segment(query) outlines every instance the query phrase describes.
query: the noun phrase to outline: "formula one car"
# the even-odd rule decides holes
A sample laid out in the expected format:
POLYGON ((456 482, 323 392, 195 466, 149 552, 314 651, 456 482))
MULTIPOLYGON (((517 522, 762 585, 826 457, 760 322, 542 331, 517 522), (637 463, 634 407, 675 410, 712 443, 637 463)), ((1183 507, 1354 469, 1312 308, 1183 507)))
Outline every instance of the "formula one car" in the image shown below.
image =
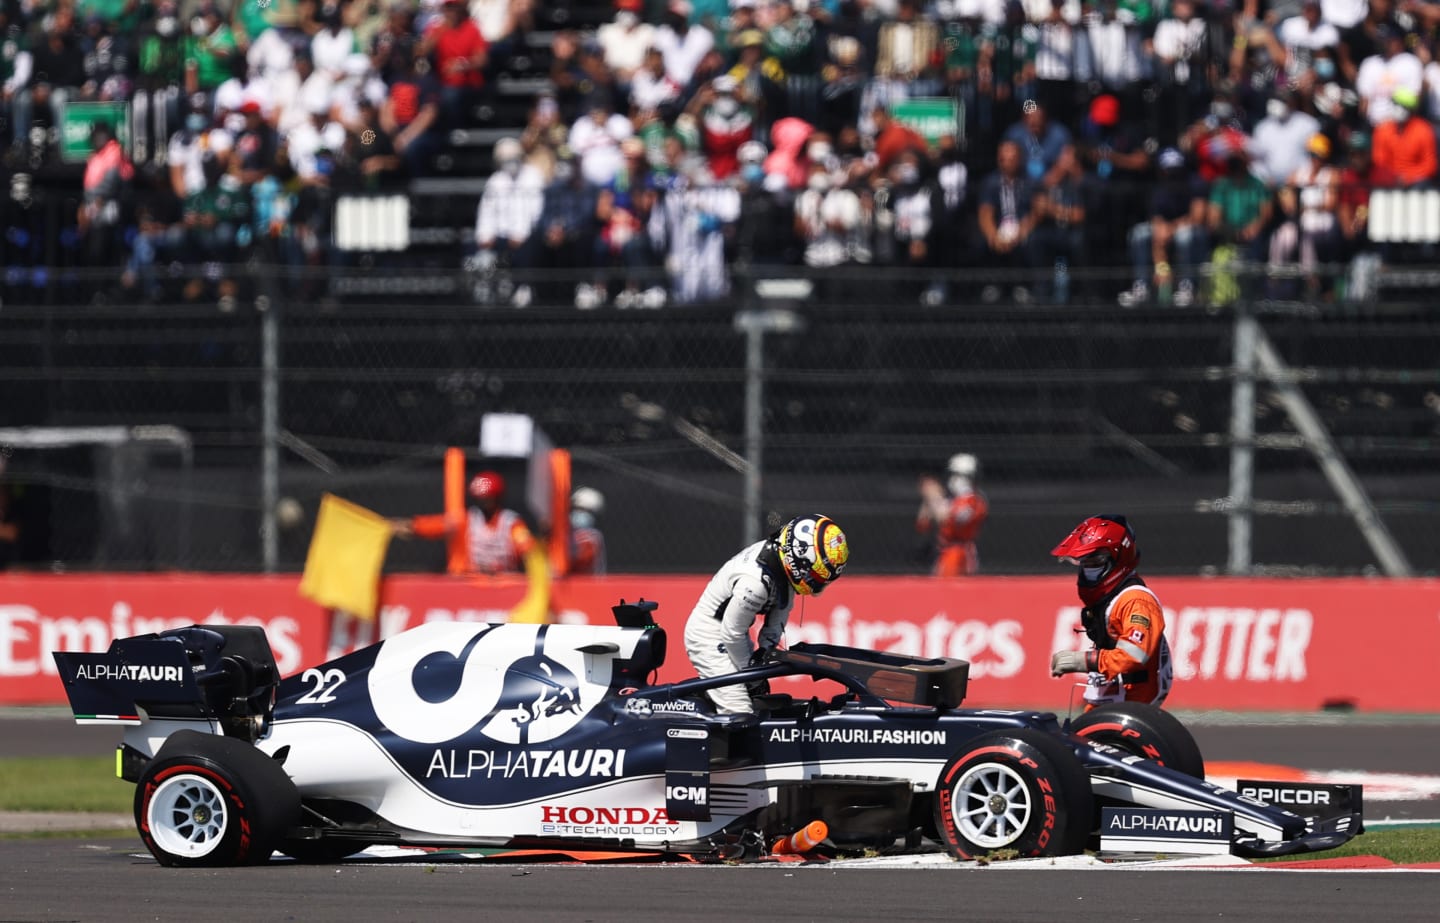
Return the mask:
POLYGON ((1095 710, 1064 728, 1052 713, 963 708, 969 665, 957 659, 920 659, 829 645, 799 644, 735 675, 646 686, 666 654, 666 631, 653 623, 654 603, 622 604, 614 626, 429 623, 282 680, 260 627, 196 626, 114 641, 106 653, 55 653, 77 722, 128 725, 116 759, 120 776, 135 783, 134 812, 139 835, 160 864, 179 866, 229 866, 267 861, 276 850, 303 862, 331 862, 376 844, 653 852, 728 859, 760 857, 777 838, 823 820, 833 854, 939 844, 958 857, 1075 855, 1094 842, 1102 804, 1203 810, 1232 820, 1231 852, 1251 857, 1331 849, 1363 831, 1360 813, 1308 818, 1206 782, 1200 751, 1179 720, 1154 707, 1127 702, 1095 710), (732 682, 757 686, 788 675, 810 676, 839 691, 825 699, 758 693, 756 715, 717 715, 704 691, 732 682))

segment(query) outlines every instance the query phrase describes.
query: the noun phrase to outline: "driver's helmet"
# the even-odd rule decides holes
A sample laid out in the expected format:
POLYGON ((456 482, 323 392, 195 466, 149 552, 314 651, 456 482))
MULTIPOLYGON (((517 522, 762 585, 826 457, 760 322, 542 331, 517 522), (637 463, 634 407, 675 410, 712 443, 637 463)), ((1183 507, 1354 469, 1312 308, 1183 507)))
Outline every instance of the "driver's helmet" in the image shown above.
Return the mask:
POLYGON ((1107 597, 1135 573, 1139 557, 1134 533, 1124 516, 1102 515, 1085 519, 1061 542, 1050 553, 1066 563, 1078 565, 1080 569, 1077 581, 1079 596, 1086 605, 1092 605, 1107 597))
POLYGON ((794 518, 781 529, 776 538, 776 547, 787 576, 798 595, 816 595, 841 574, 848 561, 849 551, 846 536, 833 520, 819 513, 794 518))
POLYGON ((474 476, 470 481, 468 490, 471 497, 477 500, 492 498, 498 500, 503 496, 505 487, 503 479, 496 471, 482 471, 474 476))

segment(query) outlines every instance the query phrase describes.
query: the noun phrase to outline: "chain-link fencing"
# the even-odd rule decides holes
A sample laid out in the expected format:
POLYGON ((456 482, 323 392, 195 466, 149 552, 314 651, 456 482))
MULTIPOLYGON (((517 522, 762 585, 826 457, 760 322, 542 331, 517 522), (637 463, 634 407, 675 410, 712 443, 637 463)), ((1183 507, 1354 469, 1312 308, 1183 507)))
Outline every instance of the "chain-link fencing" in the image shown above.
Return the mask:
MULTIPOLYGON (((920 474, 942 471, 952 452, 975 453, 992 512, 979 542, 982 573, 1050 572, 1049 548, 1082 516, 1124 512, 1137 527, 1149 572, 1388 573, 1387 547, 1417 574, 1440 570, 1436 523, 1440 444, 1440 326, 1421 305, 1387 302, 1360 313, 1302 303, 1126 309, 959 304, 928 308, 892 295, 914 281, 877 272, 737 279, 735 299, 717 307, 575 311, 567 279, 536 275, 532 281, 562 294, 524 309, 478 306, 467 296, 473 273, 427 274, 459 295, 305 302, 277 269, 248 276, 228 311, 194 306, 5 307, 0 317, 0 438, 11 505, 25 514, 20 566, 63 569, 299 570, 322 492, 334 492, 392 517, 440 510, 443 449, 455 445, 521 483, 523 465, 478 456, 480 419, 488 412, 523 412, 574 459, 574 482, 600 489, 613 572, 707 572, 750 535, 799 512, 826 511, 850 533, 856 573, 921 572, 925 554, 914 528, 920 474), (1253 313, 1263 342, 1237 362, 1237 331, 1253 313), (758 459, 758 507, 745 504, 750 460, 758 459), (264 486, 266 444, 279 460, 275 490, 264 486), (262 541, 263 507, 277 515, 277 543, 262 541)), ((439 547, 413 541, 392 546, 391 569, 441 569, 439 547)), ((399 274, 353 273, 373 286, 399 274)))

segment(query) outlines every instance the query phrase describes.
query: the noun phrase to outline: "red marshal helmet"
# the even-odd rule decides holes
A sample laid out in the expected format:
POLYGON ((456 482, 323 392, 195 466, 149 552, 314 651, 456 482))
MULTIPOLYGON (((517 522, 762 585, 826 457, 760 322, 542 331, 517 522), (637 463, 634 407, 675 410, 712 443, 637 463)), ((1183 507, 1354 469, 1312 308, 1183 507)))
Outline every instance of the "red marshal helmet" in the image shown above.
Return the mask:
POLYGON ((1066 562, 1081 565, 1077 583, 1080 599, 1087 605, 1093 605, 1107 597, 1136 572, 1139 556, 1134 533, 1123 516, 1100 515, 1083 520, 1050 554, 1066 562))
POLYGON ((471 497, 478 500, 492 497, 498 499, 504 494, 505 485, 501 475, 493 471, 482 471, 474 476, 469 484, 468 491, 471 497))

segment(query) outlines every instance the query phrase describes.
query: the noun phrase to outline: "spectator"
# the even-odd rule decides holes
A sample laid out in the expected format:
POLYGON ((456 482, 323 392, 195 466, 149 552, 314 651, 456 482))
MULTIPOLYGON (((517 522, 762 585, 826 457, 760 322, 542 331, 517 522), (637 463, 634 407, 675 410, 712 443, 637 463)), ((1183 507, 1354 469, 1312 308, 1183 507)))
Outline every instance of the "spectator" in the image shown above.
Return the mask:
POLYGON ((919 0, 899 0, 895 19, 880 25, 874 71, 875 79, 897 83, 901 96, 914 97, 932 96, 939 92, 942 81, 936 66, 941 62, 941 39, 939 30, 935 23, 923 17, 919 0))
POLYGON ((737 265, 749 267, 757 264, 774 265, 800 262, 799 251, 794 235, 794 222, 787 205, 781 203, 767 188, 765 165, 768 153, 764 145, 756 140, 743 145, 738 153, 740 164, 740 183, 738 187, 742 201, 735 237, 734 261, 737 265))
POLYGON ((1423 91, 1423 65, 1419 58, 1405 49, 1405 34, 1396 26, 1388 23, 1379 27, 1376 34, 1380 44, 1380 52, 1364 59, 1355 78, 1355 89, 1360 99, 1361 112, 1373 127, 1402 118, 1404 114, 1401 107, 1395 102, 1396 90, 1407 90, 1418 95, 1423 91))
MULTIPOLYGON (((11 137, 19 141, 24 133, 15 114, 16 97, 29 82, 33 71, 33 57, 28 49, 28 41, 21 22, 12 20, 10 6, 0 4, 0 124, 10 124, 12 128, 11 137)), ((18 20, 18 7, 15 11, 18 20)), ((0 142, 7 140, 0 137, 0 142)))
POLYGON ((356 121, 346 127, 346 158, 353 163, 359 173, 360 187, 368 192, 390 186, 406 172, 388 132, 380 122, 380 111, 370 98, 360 98, 356 121))
POLYGON ((1159 82, 1159 114, 1169 128, 1177 128, 1200 117, 1211 98, 1211 89, 1214 85, 1218 56, 1211 47, 1211 29, 1204 16, 1195 16, 1195 0, 1175 0, 1168 15, 1155 24, 1155 34, 1152 38, 1153 67, 1159 82))
POLYGON ((1272 194, 1264 183, 1249 170, 1248 160, 1244 153, 1236 151, 1229 158, 1227 172, 1211 185, 1207 207, 1207 229, 1216 246, 1211 261, 1225 266, 1241 260, 1251 264, 1262 264, 1268 256, 1266 234, 1273 213, 1272 194))
POLYGON ((667 74, 677 85, 686 86, 690 83, 704 57, 715 47, 714 35, 704 25, 692 25, 689 21, 691 6, 688 0, 670 0, 662 25, 655 32, 653 44, 661 51, 667 74))
MULTIPOLYGON (((794 218, 795 232, 803 247, 804 265, 817 269, 831 268, 851 263, 869 263, 872 256, 868 241, 872 215, 871 206, 852 189, 834 186, 833 178, 823 162, 810 161, 806 188, 794 199, 794 218)), ((840 284, 831 277, 827 288, 833 290, 840 284)))
POLYGON ((222 18, 217 7, 209 0, 204 1, 190 22, 190 34, 185 43, 185 92, 190 95, 198 92, 211 93, 232 74, 231 59, 240 54, 234 34, 222 18))
MULTIPOLYGON (((854 130, 860 118, 862 101, 868 76, 863 66, 863 55, 860 43, 851 36, 838 36, 831 44, 832 64, 821 73, 823 82, 818 105, 818 127, 835 136, 847 128, 854 130)), ((756 97, 756 83, 767 101, 766 112, 771 113, 785 111, 785 102, 780 96, 784 89, 761 67, 762 75, 758 81, 746 82, 752 99, 756 97)), ((762 35, 756 29, 746 41, 757 42, 762 35)), ((757 57, 762 52, 756 44, 755 49, 757 57)))
POLYGON ((1320 0, 1302 0, 1300 14, 1283 19, 1276 29, 1276 36, 1285 53, 1285 72, 1288 84, 1295 87, 1316 64, 1318 51, 1333 49, 1340 44, 1340 33, 1336 25, 1324 20, 1320 0))
POLYGON ((1383 54, 1387 38, 1385 30, 1392 29, 1402 33, 1394 17, 1394 0, 1367 0, 1360 11, 1362 17, 1355 25, 1348 27, 1331 18, 1322 6, 1322 18, 1334 22, 1341 31, 1341 42, 1337 47, 1341 75, 1348 85, 1355 85, 1360 65, 1369 57, 1383 54))
POLYGON ((428 25, 417 48, 417 53, 431 58, 440 86, 440 109, 442 125, 448 128, 463 127, 470 123, 469 108, 477 99, 485 84, 484 70, 488 61, 488 45, 475 22, 470 18, 464 0, 443 0, 441 17, 428 25))
POLYGON ((1245 153, 1251 146, 1251 141, 1237 118, 1234 106, 1228 99, 1218 98, 1212 102, 1210 114, 1189 128, 1180 139, 1181 150, 1190 149, 1194 152, 1200 177, 1209 183, 1226 173, 1230 159, 1235 152, 1245 153))
POLYGON ((1092 224, 1090 231, 1092 253, 1103 254, 1118 252, 1123 246, 1123 234, 1144 215, 1142 197, 1135 192, 1151 179, 1152 159, 1147 149, 1155 144, 1153 139, 1143 137, 1135 119, 1123 119, 1120 98, 1107 92, 1093 98, 1075 143, 1075 149, 1084 173, 1087 190, 1086 207, 1092 214, 1106 216, 1108 220, 1092 224))
POLYGON ((397 2, 390 4, 386 23, 371 39, 370 54, 373 67, 388 84, 411 74, 418 38, 414 31, 414 19, 412 11, 406 4, 397 2))
MULTIPOLYGON (((936 156, 936 183, 938 194, 934 202, 935 216, 930 250, 932 267, 941 271, 971 264, 973 260, 971 250, 973 243, 966 231, 974 224, 968 220, 971 206, 970 174, 955 135, 946 135, 938 140, 936 156)), ((932 306, 942 304, 949 296, 949 279, 938 275, 922 295, 923 303, 932 306)))
POLYGON ((1053 185, 1043 187, 1036 199, 1037 221, 1034 233, 1035 260, 1039 268, 1053 267, 1053 276, 1041 276, 1038 280, 1037 298, 1063 305, 1069 302, 1071 270, 1085 267, 1087 262, 1085 226, 1086 211, 1082 186, 1082 173, 1072 148, 1066 148, 1058 160, 1059 178, 1053 185))
POLYGON ((888 171, 893 161, 905 150, 925 151, 927 147, 926 139, 917 132, 894 119, 887 108, 878 105, 871 111, 871 119, 875 129, 873 144, 874 162, 874 169, 882 174, 888 171))
POLYGON ((724 182, 738 169, 737 153, 741 145, 753 138, 755 129, 754 111, 739 98, 737 81, 729 75, 723 75, 714 79, 709 86, 694 96, 687 110, 696 118, 701 130, 701 148, 713 179, 724 182))
POLYGON ((596 33, 596 39, 603 51, 603 59, 606 66, 614 75, 618 91, 627 93, 636 73, 646 62, 646 54, 654 47, 655 27, 641 19, 642 0, 615 0, 616 11, 614 21, 600 26, 596 33))
MULTIPOLYGON (((623 287, 616 297, 616 308, 642 307, 645 303, 641 291, 641 283, 653 265, 652 254, 646 232, 656 200, 656 190, 650 181, 644 145, 638 138, 628 137, 620 145, 621 165, 600 188, 595 214, 601 232, 594 242, 597 267, 606 270, 617 268, 623 269, 623 287)), ((608 281, 597 282, 601 304, 608 293, 608 281)))
POLYGON ((1346 158, 1340 180, 1338 203, 1338 222, 1345 244, 1347 255, 1353 256, 1367 244, 1368 209, 1370 190, 1377 183, 1371 161, 1371 139, 1365 131, 1353 131, 1345 142, 1346 158))
POLYGON ((814 127, 800 119, 791 117, 779 120, 771 127, 771 140, 772 148, 764 163, 767 190, 778 193, 795 193, 807 187, 811 170, 805 151, 807 143, 815 131, 814 127))
POLYGON ((1128 94, 1148 76, 1148 57, 1143 46, 1145 35, 1131 11, 1121 10, 1114 0, 1098 3, 1087 0, 1078 52, 1079 75, 1092 83, 1097 82, 1108 91, 1128 94))
MULTIPOLYGON (((1039 265, 1033 233, 1040 217, 1035 211, 1034 200, 1040 188, 1024 174, 1021 147, 1016 141, 1001 141, 997 154, 997 169, 985 178, 979 191, 978 224, 988 250, 986 265, 999 268, 1032 269, 1039 265)), ((1030 301, 1030 291, 1022 284, 1016 284, 1011 291, 1015 301, 1024 303, 1030 301)), ((983 294, 986 301, 996 301, 1000 296, 999 287, 988 284, 983 294)))
POLYGON ((1376 127, 1373 134, 1373 164, 1378 184, 1411 188, 1427 186, 1436 178, 1437 160, 1435 126, 1419 114, 1420 99, 1417 92, 1402 86, 1393 92, 1393 103, 1399 115, 1396 119, 1383 122, 1376 127))
POLYGON ((570 574, 598 576, 608 573, 604 535, 598 526, 598 518, 603 514, 605 502, 604 497, 597 489, 582 486, 576 489, 571 497, 570 530, 571 541, 570 574))
POLYGON ((916 517, 916 531, 926 538, 926 551, 932 575, 950 577, 975 575, 979 569, 976 540, 989 515, 988 500, 976 486, 979 470, 978 459, 971 453, 958 453, 949 458, 947 485, 931 475, 921 476, 919 483, 921 505, 916 517))
POLYGON ((1256 124, 1250 148, 1253 172, 1270 187, 1277 187, 1306 163, 1306 144, 1320 129, 1320 124, 1314 116, 1295 109, 1296 97, 1293 91, 1282 87, 1266 104, 1267 115, 1256 124))
POLYGON ((1045 107, 1035 100, 1026 100, 1022 108, 1024 117, 1004 132, 1003 140, 1014 143, 1022 153, 1026 176, 1032 182, 1050 187, 1060 182, 1071 161, 1067 159, 1062 166, 1062 154, 1074 154, 1072 136, 1064 126, 1049 119, 1045 107))
POLYGON ((820 69, 820 43, 814 19, 806 12, 799 11, 794 0, 772 0, 769 10, 773 18, 766 29, 766 52, 768 57, 774 60, 778 71, 786 77, 815 75, 820 69))
MULTIPOLYGON (((916 150, 910 149, 901 153, 893 162, 876 193, 877 235, 876 247, 877 259, 889 264, 922 271, 929 263, 929 243, 938 210, 934 206, 935 188, 925 175, 925 166, 916 150)), ((904 298, 915 298, 914 292, 905 284, 904 298)), ((919 277, 909 274, 907 281, 919 277)))
POLYGON ((659 49, 651 47, 646 51, 640 68, 634 73, 630 86, 630 103, 636 111, 673 112, 679 108, 683 98, 684 88, 673 80, 665 70, 663 56, 659 49))
MULTIPOLYGON (((547 271, 537 277, 542 286, 552 275, 550 270, 563 269, 585 271, 591 267, 597 230, 598 189, 586 180, 582 171, 578 169, 573 153, 567 146, 559 152, 552 181, 545 190, 541 214, 537 224, 538 253, 537 266, 547 271)), ((584 309, 594 308, 603 303, 603 286, 599 291, 588 281, 580 281, 574 292, 575 306, 584 309)))
POLYGON ((60 116, 68 99, 79 91, 85 80, 82 55, 73 31, 73 14, 68 7, 60 6, 45 19, 40 41, 34 43, 31 52, 31 72, 29 83, 14 95, 14 140, 17 145, 28 143, 33 128, 42 128, 47 138, 51 129, 58 129, 60 116))
POLYGON ((582 171, 589 182, 602 187, 611 183, 624 162, 620 149, 621 142, 633 135, 634 129, 629 119, 613 110, 613 105, 609 91, 597 89, 587 97, 586 112, 572 125, 567 143, 579 159, 582 171))
POLYGON ((1277 192, 1281 224, 1271 236, 1269 258, 1272 297, 1294 297, 1298 292, 1290 279, 1284 278, 1286 268, 1297 263, 1304 274, 1304 293, 1307 298, 1314 299, 1320 295, 1321 281, 1316 273, 1319 264, 1337 262, 1341 252, 1341 236, 1336 216, 1339 198, 1340 172, 1330 164, 1331 143, 1324 134, 1314 134, 1306 145, 1308 159, 1277 192))
POLYGON ((380 105, 379 116, 381 126, 388 133, 408 175, 412 177, 424 176, 429 172, 431 161, 441 146, 439 87, 430 75, 417 73, 413 60, 405 63, 401 75, 391 82, 387 96, 380 105))
MULTIPOLYGON (((482 271, 488 274, 504 269, 527 271, 535 264, 535 232, 544 204, 544 177, 534 166, 523 162, 524 151, 519 139, 508 137, 497 142, 494 149, 496 169, 487 181, 477 211, 475 238, 478 262, 482 271)), ((533 298, 533 290, 526 280, 517 285, 502 277, 501 284, 502 292, 508 290, 511 305, 522 308, 529 306, 533 298)))
POLYGON ((344 76, 347 60, 357 49, 354 33, 343 22, 339 0, 328 0, 320 8, 319 20, 322 28, 310 38, 310 50, 316 70, 327 75, 333 80, 339 80, 344 76))
POLYGON ((92 152, 85 165, 83 181, 83 198, 77 216, 77 227, 85 242, 87 259, 94 266, 113 265, 119 255, 129 189, 135 170, 116 137, 114 129, 106 122, 96 122, 90 133, 92 152))
MULTIPOLYGON (((1066 0, 1050 0, 1049 9, 1039 14, 1032 14, 1033 25, 1038 33, 1034 61, 1036 82, 1035 99, 1046 108, 1055 111, 1066 111, 1074 102, 1075 82, 1080 75, 1075 67, 1080 41, 1080 35, 1074 24, 1065 14, 1066 0)), ((1034 6, 1044 6, 1044 0, 1037 0, 1034 6)))
POLYGON ((1134 282, 1131 289, 1118 296, 1121 307, 1135 307, 1147 303, 1154 293, 1161 294, 1179 278, 1172 296, 1177 307, 1188 307, 1196 296, 1195 271, 1209 254, 1207 223, 1207 188, 1203 180, 1187 171, 1185 157, 1176 148, 1166 148, 1158 157, 1159 177, 1151 191, 1147 220, 1135 225, 1129 233, 1128 246, 1134 268, 1134 282))
MULTIPOLYGON (((656 205, 650 216, 650 237, 659 252, 667 253, 666 264, 671 279, 673 300, 682 305, 718 301, 730 293, 730 280, 725 261, 727 242, 739 217, 741 198, 735 184, 721 182, 705 168, 703 160, 696 158, 690 160, 656 205)), ((642 303, 647 307, 658 307, 658 293, 647 292, 642 303)))

